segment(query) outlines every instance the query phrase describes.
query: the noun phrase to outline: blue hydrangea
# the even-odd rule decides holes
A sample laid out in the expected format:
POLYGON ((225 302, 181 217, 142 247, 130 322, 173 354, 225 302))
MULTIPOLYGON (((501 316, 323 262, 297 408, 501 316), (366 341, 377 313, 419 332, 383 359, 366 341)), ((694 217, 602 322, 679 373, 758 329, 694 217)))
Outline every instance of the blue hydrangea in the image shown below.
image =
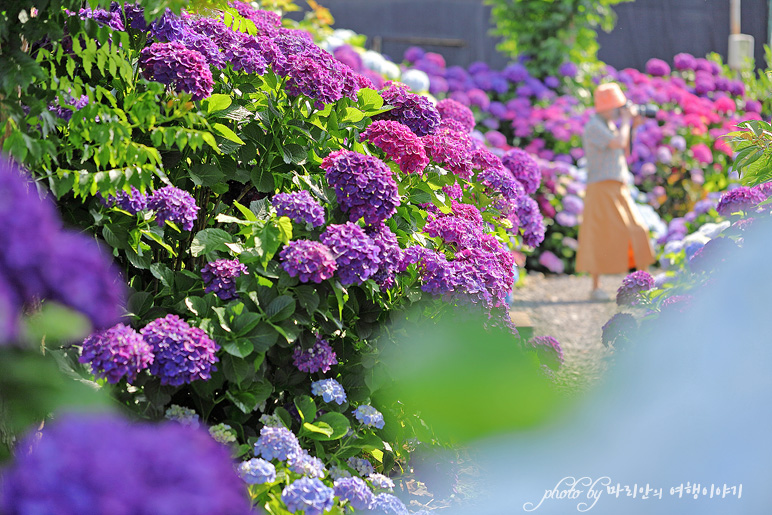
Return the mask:
POLYGON ((189 231, 193 229, 193 225, 197 218, 197 214, 200 208, 195 204, 195 200, 188 192, 172 186, 166 186, 153 192, 148 201, 148 207, 156 212, 156 218, 159 226, 163 226, 166 220, 177 224, 183 229, 189 231))
POLYGON ((382 414, 370 405, 360 405, 352 412, 357 420, 366 425, 380 429, 384 427, 385 422, 382 414))
POLYGON ((341 384, 334 379, 324 379, 312 383, 311 390, 314 395, 322 395, 324 402, 335 402, 339 405, 342 405, 347 399, 346 394, 341 384))
POLYGON ((273 197, 272 202, 279 216, 288 216, 293 222, 301 224, 309 224, 313 227, 319 227, 325 224, 325 212, 322 206, 310 195, 308 191, 302 190, 302 191, 291 193, 279 193, 273 197))
POLYGON ((238 468, 239 476, 248 484, 258 484, 271 483, 276 480, 276 470, 273 464, 261 458, 253 458, 241 463, 238 468))
POLYGON ((184 425, 196 428, 200 427, 200 416, 192 409, 174 404, 172 404, 166 411, 164 417, 169 420, 177 422, 184 425))
POLYGON ((378 473, 374 473, 367 476, 368 481, 377 489, 388 490, 389 492, 393 491, 395 485, 393 481, 385 475, 378 473))
POLYGON ((311 456, 307 451, 303 450, 299 453, 291 455, 287 459, 288 466, 293 472, 310 477, 323 478, 326 472, 326 469, 323 462, 318 458, 311 456))
POLYGON ((369 508, 374 498, 373 493, 362 479, 357 477, 345 477, 334 480, 334 491, 336 496, 343 500, 347 500, 353 509, 357 510, 364 510, 369 508))
POLYGON ((93 374, 97 377, 106 378, 109 383, 118 383, 124 376, 130 384, 136 379, 138 373, 148 367, 154 358, 151 346, 133 329, 123 324, 118 324, 110 329, 92 334, 83 341, 79 363, 90 363, 93 374))
POLYGON ((255 456, 260 456, 266 460, 277 459, 281 461, 286 461, 290 456, 302 454, 302 449, 296 436, 288 429, 284 427, 272 427, 266 426, 261 429, 260 436, 254 446, 254 450, 255 456))
POLYGON ((227 424, 222 423, 209 427, 209 433, 215 441, 225 445, 236 442, 237 438, 235 432, 231 426, 227 424))
POLYGON ((334 502, 334 490, 326 485, 316 478, 303 477, 286 486, 282 492, 281 498, 289 511, 293 513, 302 510, 305 515, 321 515, 325 511, 332 509, 334 502))
POLYGON ((339 480, 337 479, 352 477, 349 471, 339 466, 332 466, 329 470, 328 475, 330 479, 335 480, 339 480))
POLYGON ((356 471, 362 476, 368 476, 374 472, 373 466, 367 459, 363 458, 352 457, 347 460, 347 465, 356 471))
POLYGON ((368 511, 364 512, 369 514, 388 515, 409 515, 409 511, 402 501, 393 494, 386 493, 382 493, 374 497, 373 501, 368 511))

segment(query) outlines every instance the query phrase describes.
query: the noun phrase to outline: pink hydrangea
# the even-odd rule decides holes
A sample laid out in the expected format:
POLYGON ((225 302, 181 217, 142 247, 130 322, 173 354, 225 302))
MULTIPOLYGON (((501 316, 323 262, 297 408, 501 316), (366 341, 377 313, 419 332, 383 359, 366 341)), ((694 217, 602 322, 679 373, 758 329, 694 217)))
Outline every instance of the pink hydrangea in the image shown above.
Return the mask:
POLYGON ((415 173, 420 174, 429 162, 421 139, 412 132, 410 128, 396 121, 390 120, 379 120, 374 122, 361 134, 360 139, 368 141, 380 149, 392 160, 397 164, 402 172, 410 174, 415 173))

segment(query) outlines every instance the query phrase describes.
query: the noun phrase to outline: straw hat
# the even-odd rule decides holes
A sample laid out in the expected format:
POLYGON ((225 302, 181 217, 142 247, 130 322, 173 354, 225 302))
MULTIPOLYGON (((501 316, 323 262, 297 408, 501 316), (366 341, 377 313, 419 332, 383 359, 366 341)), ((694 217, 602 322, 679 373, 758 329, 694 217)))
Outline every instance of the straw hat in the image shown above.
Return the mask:
POLYGON ((606 83, 598 86, 594 92, 594 100, 596 112, 606 111, 624 106, 626 104, 627 100, 619 85, 615 83, 606 83))

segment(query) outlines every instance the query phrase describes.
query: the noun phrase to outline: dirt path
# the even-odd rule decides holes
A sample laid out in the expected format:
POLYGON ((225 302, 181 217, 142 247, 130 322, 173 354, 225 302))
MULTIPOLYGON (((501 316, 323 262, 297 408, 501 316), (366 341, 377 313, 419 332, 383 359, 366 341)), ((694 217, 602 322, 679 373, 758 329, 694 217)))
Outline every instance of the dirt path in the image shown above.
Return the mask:
MULTIPOLYGON (((534 327, 534 335, 546 335, 555 337, 562 345, 566 363, 557 376, 559 383, 572 388, 585 389, 601 377, 607 363, 606 357, 611 353, 601 344, 602 325, 618 310, 614 300, 603 302, 590 300, 591 280, 589 276, 562 275, 556 276, 546 276, 540 273, 529 273, 522 286, 515 291, 515 301, 511 311, 528 313, 534 327)), ((616 291, 625 275, 601 276, 601 288, 613 298, 616 291)))

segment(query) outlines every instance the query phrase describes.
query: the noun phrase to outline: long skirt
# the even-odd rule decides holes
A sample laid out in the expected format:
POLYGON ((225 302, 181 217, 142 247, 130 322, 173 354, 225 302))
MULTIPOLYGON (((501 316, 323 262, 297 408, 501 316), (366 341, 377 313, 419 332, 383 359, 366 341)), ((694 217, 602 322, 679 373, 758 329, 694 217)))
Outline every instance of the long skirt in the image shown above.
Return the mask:
POLYGON ((627 186, 619 181, 606 180, 589 184, 586 191, 582 224, 579 229, 576 271, 594 274, 615 274, 626 273, 630 268, 645 269, 656 261, 646 226, 634 205, 627 186))

